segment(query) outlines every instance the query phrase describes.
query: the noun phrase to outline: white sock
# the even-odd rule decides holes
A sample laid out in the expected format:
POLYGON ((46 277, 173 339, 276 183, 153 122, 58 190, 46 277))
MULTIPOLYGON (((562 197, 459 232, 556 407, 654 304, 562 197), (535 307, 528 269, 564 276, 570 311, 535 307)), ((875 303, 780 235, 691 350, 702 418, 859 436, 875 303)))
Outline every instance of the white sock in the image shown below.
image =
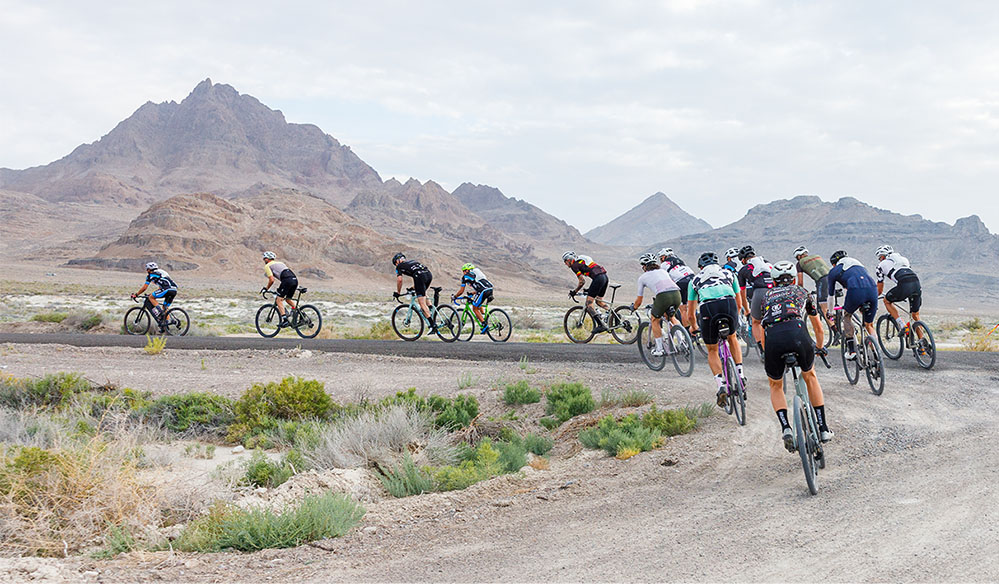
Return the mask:
POLYGON ((740 364, 736 364, 737 372, 740 377, 744 377, 743 368, 743 364, 739 363, 740 364))
POLYGON ((903 318, 901 317, 900 317, 896 319, 899 328, 904 328, 905 326, 905 322, 903 318))
POLYGON ((718 388, 721 389, 725 383, 725 380, 723 375, 721 374, 717 374, 719 375, 715 375, 715 378, 718 388))
POLYGON ((659 351, 664 349, 663 345, 663 341, 662 337, 656 337, 655 340, 656 347, 659 351))

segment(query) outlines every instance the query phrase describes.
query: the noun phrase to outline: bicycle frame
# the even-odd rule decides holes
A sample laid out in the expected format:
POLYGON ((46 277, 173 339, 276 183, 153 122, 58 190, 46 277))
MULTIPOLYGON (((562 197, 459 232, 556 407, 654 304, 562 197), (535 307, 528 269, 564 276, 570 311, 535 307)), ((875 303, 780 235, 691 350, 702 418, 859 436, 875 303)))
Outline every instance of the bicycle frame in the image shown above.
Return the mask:
POLYGON ((469 318, 479 327, 485 326, 485 324, 488 319, 490 311, 490 306, 488 302, 481 305, 483 312, 484 318, 480 320, 474 311, 470 297, 466 296, 463 296, 459 298, 455 298, 455 303, 463 299, 464 306, 460 318, 460 323, 463 327, 469 318))

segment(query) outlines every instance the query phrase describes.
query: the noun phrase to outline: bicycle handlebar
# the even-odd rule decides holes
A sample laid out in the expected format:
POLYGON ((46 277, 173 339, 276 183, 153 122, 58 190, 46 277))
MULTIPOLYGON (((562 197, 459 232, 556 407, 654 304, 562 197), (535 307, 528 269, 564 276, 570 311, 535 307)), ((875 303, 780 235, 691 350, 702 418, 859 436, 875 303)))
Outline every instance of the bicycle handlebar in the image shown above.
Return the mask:
POLYGON ((406 289, 406 291, 402 293, 398 293, 394 298, 399 304, 407 304, 402 299, 402 298, 411 296, 415 294, 415 288, 411 287, 406 289))

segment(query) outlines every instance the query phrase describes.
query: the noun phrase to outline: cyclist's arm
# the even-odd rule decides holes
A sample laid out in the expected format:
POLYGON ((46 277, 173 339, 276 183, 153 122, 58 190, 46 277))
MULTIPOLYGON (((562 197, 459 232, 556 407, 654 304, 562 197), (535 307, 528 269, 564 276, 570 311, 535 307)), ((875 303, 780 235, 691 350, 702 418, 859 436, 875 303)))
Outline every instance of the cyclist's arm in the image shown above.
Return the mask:
POLYGON ((455 297, 460 297, 465 291, 465 286, 463 283, 461 286, 455 294, 455 297))
POLYGON ((633 310, 638 310, 642 305, 644 296, 643 295, 639 295, 636 299, 632 305, 633 310))
POLYGON ((574 291, 574 294, 578 292, 584 287, 585 283, 585 281, 583 275, 577 273, 578 282, 577 286, 574 291))
POLYGON ((148 282, 144 282, 144 283, 141 287, 135 294, 135 296, 138 296, 142 294, 148 287, 148 282))
POLYGON ((401 293, 403 284, 403 278, 401 274, 397 276, 397 293, 401 293))
POLYGON ((809 314, 809 318, 812 324, 813 329, 815 333, 815 342, 817 347, 824 347, 824 331, 817 314, 809 314))
POLYGON ((698 303, 696 299, 688 299, 687 308, 687 313, 685 321, 687 323, 689 323, 689 327, 693 330, 697 329, 697 324, 695 318, 695 313, 698 303))
POLYGON ((799 287, 803 287, 803 272, 798 270, 797 275, 797 284, 799 287))
POLYGON ((273 284, 275 280, 275 279, 272 274, 268 276, 268 281, 265 287, 265 289, 270 289, 270 288, 273 284))
POLYGON ((880 281, 878 282, 877 283, 877 289, 879 297, 883 294, 884 285, 884 281, 880 281))

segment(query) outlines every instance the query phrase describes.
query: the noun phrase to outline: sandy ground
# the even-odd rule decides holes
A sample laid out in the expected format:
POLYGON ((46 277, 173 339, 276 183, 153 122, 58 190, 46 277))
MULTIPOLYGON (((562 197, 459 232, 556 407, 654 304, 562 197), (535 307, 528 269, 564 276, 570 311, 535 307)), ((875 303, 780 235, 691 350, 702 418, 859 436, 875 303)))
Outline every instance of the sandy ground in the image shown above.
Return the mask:
MULTIPOLYGON (((999 358, 990 354, 952 360, 943 352, 935 371, 919 371, 909 355, 888 373, 885 395, 873 396, 865 385, 849 386, 839 366, 820 372, 835 440, 828 448, 828 468, 820 474, 820 494, 808 496, 798 458, 782 450, 759 363, 748 363, 750 390, 747 427, 718 412, 693 433, 671 439, 664 447, 623 462, 592 451, 562 448, 549 470, 497 478, 463 491, 372 503, 363 522, 346 537, 289 550, 269 550, 252 554, 131 553, 105 563, 78 557, 65 560, 11 559, 0 564, 0 581, 44 580, 122 582, 157 580, 221 582, 304 581, 650 581, 999 581, 999 501, 995 438, 999 412, 992 406, 999 392, 999 358)), ((582 379, 595 390, 637 387, 651 392, 660 406, 701 403, 713 395, 713 384, 702 361, 690 380, 632 365, 537 363, 530 375, 513 362, 488 363, 285 351, 171 351, 152 357, 135 348, 80 349, 63 346, 0 346, 1 371, 18 376, 77 370, 91 378, 154 392, 210 391, 236 397, 252 383, 293 375, 321 379, 337 401, 380 396, 413 386, 420 392, 457 393, 459 377, 470 373, 477 382, 466 390, 477 395, 487 413, 506 412, 495 386, 525 377, 536 387, 561 379, 582 379)))

